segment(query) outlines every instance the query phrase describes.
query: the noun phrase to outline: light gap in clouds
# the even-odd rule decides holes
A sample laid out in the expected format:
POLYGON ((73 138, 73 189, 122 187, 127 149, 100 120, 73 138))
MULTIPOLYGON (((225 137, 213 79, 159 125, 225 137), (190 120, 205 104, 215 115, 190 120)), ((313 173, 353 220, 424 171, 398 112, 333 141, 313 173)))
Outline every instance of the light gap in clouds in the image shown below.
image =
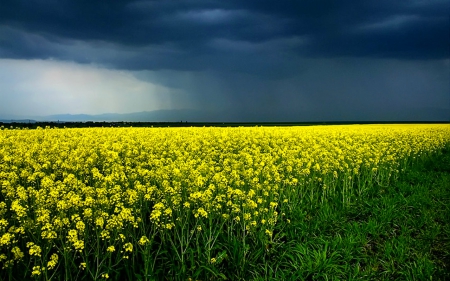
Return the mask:
POLYGON ((192 10, 184 12, 180 12, 177 16, 182 19, 190 21, 194 21, 207 24, 217 24, 224 23, 239 17, 243 17, 246 15, 245 11, 239 10, 234 10, 212 9, 207 9, 203 10, 192 10))
POLYGON ((162 109, 171 109, 172 100, 179 91, 138 79, 131 72, 99 68, 92 65, 82 65, 70 62, 34 60, 18 60, 2 59, 0 63, 0 83, 2 87, 0 91, 0 97, 3 101, 0 106, 1 115, 11 114, 28 116, 62 114, 81 114, 122 113, 157 110, 162 109))
POLYGON ((306 36, 291 36, 289 37, 277 38, 261 42, 254 42, 239 40, 232 40, 224 38, 216 38, 210 41, 209 46, 213 47, 212 48, 224 51, 251 52, 256 51, 262 51, 273 52, 274 49, 281 50, 286 50, 300 47, 309 43, 309 38, 306 36))
POLYGON ((416 15, 396 15, 382 20, 378 22, 365 24, 359 27, 358 29, 363 30, 370 30, 391 29, 399 29, 404 25, 409 24, 416 21, 423 20, 425 20, 424 19, 416 15))

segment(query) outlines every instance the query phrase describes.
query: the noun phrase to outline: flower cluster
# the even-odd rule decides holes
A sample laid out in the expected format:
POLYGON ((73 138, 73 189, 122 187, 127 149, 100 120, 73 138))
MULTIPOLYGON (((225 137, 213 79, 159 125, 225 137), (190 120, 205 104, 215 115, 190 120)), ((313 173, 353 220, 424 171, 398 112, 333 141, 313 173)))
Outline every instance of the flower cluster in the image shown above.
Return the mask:
MULTIPOLYGON (((326 126, 267 128, 98 128, 72 129, 0 130, 0 263, 5 269, 25 259, 34 261, 30 271, 33 277, 57 268, 67 255, 78 262, 77 267, 90 270, 93 252, 117 260, 132 258, 152 242, 149 232, 164 235, 183 232, 200 237, 207 230, 219 226, 229 233, 241 231, 255 236, 259 233, 271 240, 277 223, 281 220, 290 221, 285 212, 290 204, 317 203, 337 195, 345 205, 351 199, 350 195, 364 192, 363 187, 372 182, 386 184, 414 162, 438 151, 450 143, 450 125, 354 125, 350 126, 326 126)), ((211 257, 207 260, 212 264, 217 264, 219 259, 211 257)), ((98 273, 105 279, 109 277, 108 273, 98 273)))

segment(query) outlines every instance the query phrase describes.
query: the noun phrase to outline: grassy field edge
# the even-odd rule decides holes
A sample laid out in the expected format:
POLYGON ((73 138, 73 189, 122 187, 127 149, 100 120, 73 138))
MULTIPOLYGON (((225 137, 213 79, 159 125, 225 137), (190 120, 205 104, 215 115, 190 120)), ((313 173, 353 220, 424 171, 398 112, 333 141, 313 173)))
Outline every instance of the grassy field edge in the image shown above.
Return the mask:
POLYGON ((254 270, 254 280, 276 279, 281 280, 450 280, 450 149, 446 148, 439 155, 404 172, 396 183, 386 187, 376 186, 361 200, 345 208, 325 204, 314 210, 306 210, 300 206, 292 212, 297 217, 288 225, 283 225, 273 262, 254 270))

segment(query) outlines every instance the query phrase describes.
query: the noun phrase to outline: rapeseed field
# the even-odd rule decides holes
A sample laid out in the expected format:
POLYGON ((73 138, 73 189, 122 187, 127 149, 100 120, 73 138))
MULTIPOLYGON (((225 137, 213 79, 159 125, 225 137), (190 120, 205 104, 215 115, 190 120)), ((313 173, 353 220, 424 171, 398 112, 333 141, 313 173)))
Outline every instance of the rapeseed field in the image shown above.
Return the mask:
POLYGON ((104 128, 19 130, 2 128, 0 132, 0 279, 5 280, 177 280, 211 280, 266 279, 251 265, 272 265, 280 254, 279 245, 288 242, 284 230, 299 220, 311 220, 312 211, 323 206, 331 206, 329 210, 350 209, 376 189, 386 193, 404 172, 440 153, 450 145, 450 125, 423 125, 365 125, 286 127, 192 128, 104 128))

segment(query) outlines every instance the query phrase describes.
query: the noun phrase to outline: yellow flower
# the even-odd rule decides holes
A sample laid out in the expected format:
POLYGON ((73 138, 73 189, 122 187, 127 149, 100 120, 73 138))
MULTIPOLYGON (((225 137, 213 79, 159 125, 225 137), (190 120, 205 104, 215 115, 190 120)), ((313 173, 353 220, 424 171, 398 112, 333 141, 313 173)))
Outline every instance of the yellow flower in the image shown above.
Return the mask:
POLYGON ((29 247, 29 253, 32 257, 33 255, 39 257, 41 256, 41 250, 40 246, 36 245, 32 242, 28 242, 26 246, 27 246, 28 249, 29 247))
POLYGON ((58 262, 58 255, 55 253, 51 255, 50 260, 49 262, 48 260, 47 267, 49 269, 53 269, 56 265, 58 262))
POLYGON ((78 240, 74 242, 73 245, 75 249, 76 250, 80 252, 84 249, 84 241, 80 240, 78 240))
POLYGON ((41 273, 41 267, 39 266, 33 266, 32 271, 32 276, 39 276, 41 273))
POLYGON ((12 252, 14 256, 14 260, 20 260, 24 257, 24 253, 21 251, 19 247, 16 246, 12 248, 11 252, 12 252))
POLYGON ((0 246, 7 245, 9 245, 10 244, 12 239, 14 238, 14 234, 8 233, 4 233, 0 239, 0 246))
POLYGON ((85 225, 81 220, 76 223, 76 227, 79 231, 83 232, 85 228, 85 225))
POLYGON ((139 244, 143 246, 144 245, 150 242, 150 241, 146 236, 142 236, 139 241, 139 244))
POLYGON ((72 241, 77 239, 77 230, 71 229, 73 230, 69 230, 68 235, 69 242, 70 241, 72 241))
POLYGON ((196 218, 200 216, 203 217, 207 218, 208 217, 208 213, 204 210, 205 209, 201 207, 201 208, 198 209, 196 214, 194 215, 196 218))
POLYGON ((130 243, 126 243, 126 245, 125 243, 123 247, 125 251, 126 252, 132 252, 133 250, 133 245, 130 243))
POLYGON ((97 226, 101 228, 103 227, 104 223, 104 219, 101 217, 97 217, 95 221, 96 226, 97 226))
POLYGON ((160 210, 156 209, 154 210, 153 210, 150 216, 151 221, 155 222, 159 222, 160 218, 160 217, 162 213, 160 210))
POLYGON ((8 221, 5 219, 0 219, 0 229, 5 229, 8 225, 8 221))
POLYGON ((110 232, 107 230, 102 230, 100 235, 102 239, 102 240, 107 239, 111 238, 110 237, 110 232))
POLYGON ((172 213, 172 209, 171 208, 167 208, 164 212, 164 213, 166 216, 170 216, 172 213))
POLYGON ((87 264, 84 262, 80 263, 80 267, 79 265, 80 269, 84 270, 86 268, 87 264))

